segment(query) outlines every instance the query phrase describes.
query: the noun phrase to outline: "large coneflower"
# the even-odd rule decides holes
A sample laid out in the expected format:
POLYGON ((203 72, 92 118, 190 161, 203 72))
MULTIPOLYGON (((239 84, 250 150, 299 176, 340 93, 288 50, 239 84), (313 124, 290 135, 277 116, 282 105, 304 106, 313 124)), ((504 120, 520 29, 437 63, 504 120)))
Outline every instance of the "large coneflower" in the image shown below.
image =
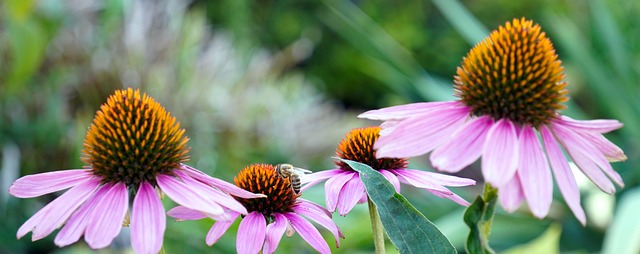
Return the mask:
MULTIPOLYGON (((475 184, 474 180, 413 169, 407 169, 407 160, 402 158, 380 158, 374 148, 374 144, 380 135, 381 127, 367 127, 352 129, 339 144, 336 150, 337 157, 362 163, 367 165, 381 173, 384 177, 392 183, 398 192, 400 192, 400 183, 408 184, 418 188, 423 188, 437 196, 450 199, 461 205, 470 205, 467 201, 443 186, 466 186, 475 184)), ((360 179, 360 174, 345 163, 338 160, 336 164, 337 168, 306 175, 302 179, 302 183, 306 183, 303 190, 308 188, 322 181, 327 180, 325 184, 325 196, 327 209, 333 212, 337 209, 340 215, 345 215, 358 203, 367 202, 367 195, 364 185, 360 179)))
MULTIPOLYGON (((278 174, 275 166, 268 164, 253 164, 244 168, 234 180, 237 186, 249 192, 264 194, 267 198, 261 199, 249 199, 242 197, 235 197, 249 213, 241 218, 236 241, 237 254, 251 254, 262 253, 269 254, 275 251, 284 233, 287 232, 287 236, 291 236, 296 232, 319 253, 330 253, 329 247, 317 229, 309 222, 300 215, 302 215, 326 228, 335 236, 336 246, 339 246, 339 238, 344 238, 342 233, 332 220, 331 215, 326 209, 313 202, 300 198, 301 193, 297 193, 292 184, 292 178, 278 174)), ((219 220, 213 224, 206 237, 206 243, 211 246, 221 237, 241 214, 233 210, 226 210, 225 215, 228 219, 223 221, 219 220)), ((204 213, 182 206, 178 206, 168 212, 168 215, 180 220, 194 220, 211 217, 204 213)))
POLYGON ((626 156, 621 149, 606 139, 602 134, 623 127, 618 120, 575 120, 560 114, 560 110, 565 108, 562 103, 568 100, 563 68, 550 40, 537 24, 523 18, 514 20, 494 31, 484 40, 475 46, 463 60, 454 79, 454 93, 460 100, 444 102, 415 103, 364 112, 359 117, 383 121, 381 135, 375 146, 378 150, 377 157, 413 157, 431 152, 430 159, 436 169, 448 172, 456 172, 482 157, 482 172, 486 182, 499 189, 499 201, 507 211, 514 211, 526 199, 533 214, 540 218, 547 216, 552 200, 553 182, 551 172, 553 172, 561 192, 570 208, 581 223, 586 223, 576 182, 563 153, 562 147, 584 174, 588 177, 603 191, 610 194, 616 190, 611 180, 622 187, 623 182, 619 174, 613 170, 609 162, 626 160, 626 156))
POLYGON ((139 253, 158 253, 162 245, 166 222, 165 213, 159 194, 163 193, 179 204, 219 219, 228 210, 243 214, 248 213, 230 194, 248 199, 263 196, 245 191, 233 185, 205 175, 198 171, 183 164, 188 160, 187 138, 175 118, 151 97, 130 89, 117 91, 100 107, 86 136, 82 160, 88 166, 84 169, 57 171, 25 176, 15 181, 8 191, 18 198, 30 198, 66 189, 70 189, 40 210, 20 227, 17 233, 19 239, 32 230, 32 241, 42 239, 64 224, 54 239, 55 244, 62 247, 77 242, 82 235, 89 246, 94 249, 107 247, 118 234, 129 211, 132 243, 133 249, 139 253), (134 198, 130 209, 130 195, 134 198), (215 197, 204 193, 216 193, 215 197))

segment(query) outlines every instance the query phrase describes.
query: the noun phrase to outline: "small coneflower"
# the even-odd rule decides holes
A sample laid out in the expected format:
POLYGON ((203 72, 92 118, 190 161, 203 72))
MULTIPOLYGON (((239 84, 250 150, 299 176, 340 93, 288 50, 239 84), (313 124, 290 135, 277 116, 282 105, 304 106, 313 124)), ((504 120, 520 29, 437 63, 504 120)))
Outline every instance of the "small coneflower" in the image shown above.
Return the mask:
POLYGON ((482 172, 486 182, 499 189, 499 200, 506 211, 515 211, 525 198, 533 214, 540 218, 547 216, 552 200, 553 183, 551 171, 555 176, 560 190, 569 207, 582 224, 586 223, 585 214, 580 205, 579 191, 562 149, 566 151, 583 173, 587 176, 603 191, 610 194, 616 192, 611 180, 623 187, 621 176, 613 170, 609 162, 626 160, 626 156, 621 149, 606 139, 602 134, 623 127, 618 120, 575 120, 558 113, 564 107, 562 103, 568 100, 563 68, 549 39, 537 24, 523 18, 506 23, 473 48, 464 59, 455 76, 455 94, 460 100, 445 102, 415 103, 365 112, 358 117, 384 121, 381 136, 375 146, 378 150, 377 157, 412 157, 431 152, 430 159, 436 169, 448 172, 456 172, 482 157, 482 172))
MULTIPOLYGON (((407 169, 407 160, 402 158, 378 158, 374 144, 380 135, 381 127, 368 127, 352 129, 339 144, 336 150, 336 155, 340 158, 363 163, 378 171, 400 192, 400 183, 408 184, 419 188, 423 188, 439 197, 449 198, 459 204, 467 206, 468 202, 452 192, 444 186, 466 186, 475 184, 475 180, 412 169, 407 169)), ((326 179, 325 188, 326 207, 332 212, 337 209, 340 215, 344 216, 358 203, 367 202, 367 195, 364 185, 360 179, 360 174, 343 162, 336 162, 337 168, 306 175, 302 179, 302 183, 307 183, 302 189, 306 189, 326 179)))
MULTIPOLYGON (((266 254, 273 253, 276 249, 285 231, 289 237, 296 232, 319 253, 330 253, 329 247, 317 229, 309 222, 300 215, 302 215, 326 228, 335 236, 336 246, 339 246, 339 238, 344 237, 339 229, 331 219, 331 214, 324 208, 310 201, 300 198, 300 194, 295 192, 290 178, 277 174, 275 166, 268 164, 254 164, 244 168, 234 180, 237 186, 249 192, 264 194, 268 198, 260 199, 249 199, 242 197, 235 197, 248 212, 248 215, 242 217, 238 230, 236 242, 237 252, 241 254, 253 254, 261 252, 266 254)), ((206 236, 206 243, 211 246, 222 236, 240 215, 237 211, 227 209, 226 214, 229 220, 215 222, 206 236)), ((168 212, 168 215, 180 220, 195 220, 210 217, 203 213, 183 206, 178 206, 168 212)))
POLYGON ((55 238, 55 244, 62 247, 77 242, 82 235, 89 246, 94 249, 107 247, 118 234, 129 211, 132 243, 133 249, 139 253, 157 253, 161 249, 165 227, 165 212, 160 197, 162 192, 180 205, 217 217, 223 215, 225 210, 230 209, 243 214, 248 212, 228 193, 245 198, 264 197, 246 191, 217 179, 209 177, 183 164, 188 158, 187 138, 174 117, 152 98, 136 90, 129 89, 117 91, 100 107, 86 136, 82 159, 87 165, 86 169, 65 170, 25 176, 15 181, 8 191, 18 198, 29 198, 71 188, 39 211, 22 225, 17 232, 18 239, 32 231, 32 241, 42 239, 64 224, 55 238), (130 193, 134 193, 132 207, 129 208, 130 193), (218 196, 204 196, 210 192, 216 192, 218 196))

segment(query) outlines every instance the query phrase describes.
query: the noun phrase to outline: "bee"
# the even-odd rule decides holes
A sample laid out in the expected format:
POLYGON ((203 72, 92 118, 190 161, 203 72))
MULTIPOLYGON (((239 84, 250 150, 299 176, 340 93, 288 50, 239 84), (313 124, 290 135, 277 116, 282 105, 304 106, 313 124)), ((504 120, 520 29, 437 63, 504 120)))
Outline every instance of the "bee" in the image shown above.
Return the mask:
POLYGON ((295 194, 300 194, 301 184, 300 177, 307 173, 312 173, 312 171, 305 169, 295 167, 290 164, 279 164, 275 166, 276 173, 279 177, 283 178, 287 178, 291 181, 291 186, 295 194))

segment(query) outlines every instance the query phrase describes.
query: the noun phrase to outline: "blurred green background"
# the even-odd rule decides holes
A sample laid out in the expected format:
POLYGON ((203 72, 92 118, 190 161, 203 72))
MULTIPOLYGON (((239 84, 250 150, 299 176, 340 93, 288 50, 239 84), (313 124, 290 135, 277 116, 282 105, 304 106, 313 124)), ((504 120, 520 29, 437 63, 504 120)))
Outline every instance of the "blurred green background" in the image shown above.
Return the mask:
MULTIPOLYGON (((20 224, 60 193, 32 199, 16 199, 6 192, 12 181, 24 175, 83 166, 79 158, 84 136, 96 110, 116 88, 139 87, 165 106, 186 128, 192 150, 189 164, 227 182, 243 167, 252 163, 290 163, 316 171, 332 168, 331 156, 342 137, 351 128, 380 124, 354 118, 365 110, 411 102, 452 100, 452 78, 463 56, 491 30, 513 18, 528 17, 541 25, 553 42, 565 68, 571 97, 566 114, 578 119, 615 118, 625 123, 625 127, 606 136, 625 150, 629 160, 612 166, 621 173, 627 185, 613 196, 604 194, 577 172, 588 223, 585 228, 573 217, 556 188, 549 217, 538 221, 524 208, 512 214, 497 212, 490 244, 501 253, 638 253, 640 249, 640 175, 639 171, 640 133, 640 1, 571 0, 557 1, 464 0, 350 1, 273 0, 161 1, 5 0, 0 7, 0 253, 91 253, 84 241, 60 250, 52 242, 54 235, 32 243, 29 235, 18 241, 14 236, 20 224)), ((165 243, 166 253, 234 253, 237 222, 214 247, 205 246, 204 238, 213 220, 167 224, 165 243)), ((462 221, 463 208, 421 190, 405 187, 402 193, 447 235, 461 253, 468 230, 462 221)), ((346 237, 337 250, 327 230, 321 230, 335 253, 373 253, 366 206, 360 205, 345 217, 333 216, 346 237)), ((278 253, 314 253, 298 235, 281 241, 278 253)), ((109 248, 97 251, 103 253, 131 252, 126 228, 109 248)), ((305 192, 303 197, 324 205, 323 189, 321 184, 305 192)), ((471 201, 482 190, 478 187, 453 190, 471 201)), ((426 157, 413 158, 411 167, 430 170, 426 157)), ((460 173, 481 181, 477 164, 460 173)), ((166 209, 175 205, 165 199, 166 209)), ((388 253, 396 252, 388 242, 388 253)))

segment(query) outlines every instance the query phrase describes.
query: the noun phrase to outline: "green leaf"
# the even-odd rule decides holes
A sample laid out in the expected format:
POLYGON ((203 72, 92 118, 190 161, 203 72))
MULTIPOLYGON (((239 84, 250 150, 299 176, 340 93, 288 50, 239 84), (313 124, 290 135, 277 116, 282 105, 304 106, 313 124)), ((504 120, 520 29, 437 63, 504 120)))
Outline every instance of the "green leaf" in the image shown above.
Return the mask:
POLYGON ((449 22, 470 45, 474 45, 478 43, 488 36, 490 31, 461 3, 457 0, 432 0, 433 3, 449 22))
POLYGON ((470 230, 467 240, 466 248, 467 252, 472 254, 479 253, 496 253, 489 247, 488 240, 495 212, 495 208, 497 200, 497 190, 492 187, 488 184, 485 184, 484 193, 482 197, 479 196, 474 203, 469 206, 465 212, 464 217, 465 223, 469 226, 470 230))
POLYGON ((640 214, 640 186, 626 192, 622 197, 613 221, 605 236, 602 253, 608 254, 619 253, 640 253, 640 241, 636 240, 640 238, 640 220, 638 220, 638 214, 640 214))
POLYGON ((455 248, 434 224, 416 209, 401 195, 397 193, 391 183, 381 174, 367 165, 348 160, 340 159, 356 171, 360 173, 360 177, 365 186, 367 193, 376 206, 383 225, 387 234, 391 241, 401 253, 456 253, 455 248))

